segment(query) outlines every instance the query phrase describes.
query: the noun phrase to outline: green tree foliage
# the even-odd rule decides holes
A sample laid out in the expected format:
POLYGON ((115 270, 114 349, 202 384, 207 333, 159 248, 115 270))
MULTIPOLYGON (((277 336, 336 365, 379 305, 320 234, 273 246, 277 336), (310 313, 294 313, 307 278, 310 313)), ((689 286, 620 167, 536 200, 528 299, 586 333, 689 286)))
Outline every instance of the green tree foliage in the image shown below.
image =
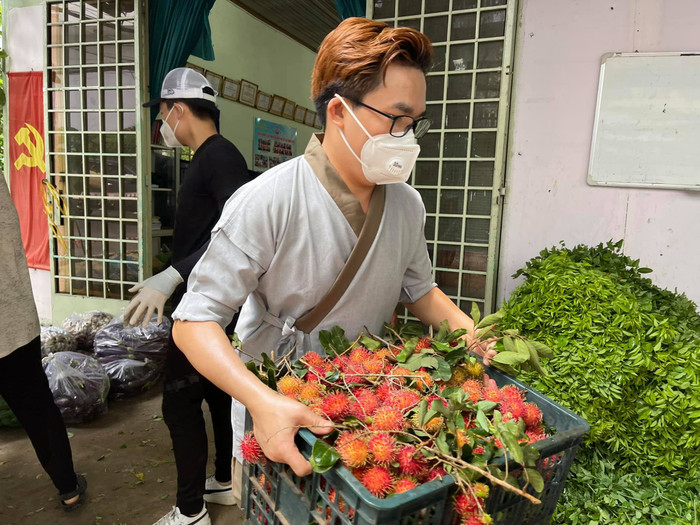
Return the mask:
POLYGON ((657 288, 645 275, 652 271, 621 253, 621 242, 593 247, 555 248, 543 251, 515 275, 527 277, 504 305, 503 327, 518 329, 522 334, 545 343, 553 350, 553 357, 542 363, 547 375, 524 374, 524 381, 583 417, 591 424, 591 431, 585 439, 560 509, 559 523, 697 523, 688 518, 700 506, 698 490, 688 493, 691 483, 682 484, 683 479, 693 480, 700 476, 700 321, 696 305, 684 295, 657 288), (673 486, 678 493, 658 490, 659 484, 673 486), (641 512, 639 519, 626 522, 621 516, 635 516, 641 512), (606 511, 589 514, 598 507, 606 511), (595 479, 604 480, 596 486, 595 479))

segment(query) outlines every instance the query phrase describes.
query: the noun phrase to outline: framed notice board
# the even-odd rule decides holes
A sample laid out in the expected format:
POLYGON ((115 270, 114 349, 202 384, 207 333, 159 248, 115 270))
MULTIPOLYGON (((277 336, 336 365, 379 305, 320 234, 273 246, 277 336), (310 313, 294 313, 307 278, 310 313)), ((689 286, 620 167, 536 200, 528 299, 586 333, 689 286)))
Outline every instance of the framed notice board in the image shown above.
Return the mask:
POLYGON ((671 188, 700 190, 700 53, 678 53, 609 53, 602 57, 597 103, 588 173, 588 184, 595 185, 671 188))

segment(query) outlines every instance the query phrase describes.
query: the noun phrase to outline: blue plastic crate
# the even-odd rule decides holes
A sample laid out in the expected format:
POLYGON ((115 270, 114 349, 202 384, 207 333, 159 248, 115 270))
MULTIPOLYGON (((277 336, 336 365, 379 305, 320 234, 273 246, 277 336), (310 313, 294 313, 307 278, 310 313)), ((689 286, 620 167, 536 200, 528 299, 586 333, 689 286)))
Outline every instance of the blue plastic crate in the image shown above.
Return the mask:
MULTIPOLYGON (((460 519, 452 510, 451 497, 455 489, 455 484, 450 476, 423 484, 413 490, 384 499, 373 497, 347 468, 338 466, 325 473, 298 478, 288 466, 267 461, 265 465, 249 464, 244 465, 242 502, 245 506, 245 523, 253 525, 307 525, 311 523, 335 525, 457 525, 460 519)), ((556 430, 555 435, 533 444, 541 453, 537 466, 545 481, 545 488, 541 494, 535 494, 543 503, 536 506, 520 496, 499 487, 493 487, 486 501, 486 509, 497 525, 541 525, 549 523, 583 436, 590 428, 586 421, 523 383, 494 369, 487 368, 487 373, 499 386, 514 385, 526 392, 526 400, 540 407, 545 425, 556 430)), ((297 434, 296 443, 303 455, 309 457, 316 438, 310 431, 303 429, 297 434)), ((252 428, 252 421, 246 417, 247 430, 252 428)))

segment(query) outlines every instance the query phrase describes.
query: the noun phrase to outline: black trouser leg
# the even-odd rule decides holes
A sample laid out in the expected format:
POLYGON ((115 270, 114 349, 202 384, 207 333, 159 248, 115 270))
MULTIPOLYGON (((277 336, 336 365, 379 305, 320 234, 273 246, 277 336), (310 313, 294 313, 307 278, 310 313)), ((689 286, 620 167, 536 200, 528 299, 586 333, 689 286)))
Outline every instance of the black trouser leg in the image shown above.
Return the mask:
POLYGON ((204 394, 211 414, 216 452, 215 463, 215 478, 220 482, 225 483, 231 481, 231 465, 233 441, 233 433, 231 423, 231 397, 209 381, 203 378, 204 384, 204 394))
POLYGON ((202 377, 190 364, 184 355, 173 345, 168 354, 163 395, 163 415, 170 432, 177 471, 177 506, 183 514, 194 515, 200 512, 204 503, 203 496, 205 488, 206 470, 208 454, 208 445, 202 406, 204 395, 202 377))
POLYGON ((0 393, 25 429, 41 464, 60 494, 68 493, 76 489, 77 481, 72 459, 72 453, 65 426, 59 410, 54 403, 47 379, 41 363, 40 339, 37 337, 29 343, 0 360, 0 393))

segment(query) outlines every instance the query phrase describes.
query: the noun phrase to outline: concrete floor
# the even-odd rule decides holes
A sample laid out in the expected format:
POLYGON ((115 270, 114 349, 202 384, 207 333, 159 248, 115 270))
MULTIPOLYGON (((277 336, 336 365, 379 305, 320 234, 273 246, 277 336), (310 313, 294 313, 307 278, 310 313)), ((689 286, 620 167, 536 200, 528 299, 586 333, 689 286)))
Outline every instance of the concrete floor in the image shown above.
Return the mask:
MULTIPOLYGON (((23 429, 0 428, 0 525, 28 524, 33 525, 93 524, 102 525, 148 525, 154 523, 175 505, 176 477, 169 433, 161 415, 161 384, 137 398, 110 402, 108 413, 92 423, 68 428, 76 471, 85 474, 88 480, 87 504, 78 511, 68 514, 62 511, 56 496, 56 490, 39 464, 33 449, 23 429)), ((242 513, 238 508, 209 505, 213 525, 236 525, 242 523, 242 513)), ((210 457, 214 451, 211 427, 207 412, 208 433, 210 440, 210 457)), ((213 472, 213 462, 211 456, 209 473, 213 472)))

